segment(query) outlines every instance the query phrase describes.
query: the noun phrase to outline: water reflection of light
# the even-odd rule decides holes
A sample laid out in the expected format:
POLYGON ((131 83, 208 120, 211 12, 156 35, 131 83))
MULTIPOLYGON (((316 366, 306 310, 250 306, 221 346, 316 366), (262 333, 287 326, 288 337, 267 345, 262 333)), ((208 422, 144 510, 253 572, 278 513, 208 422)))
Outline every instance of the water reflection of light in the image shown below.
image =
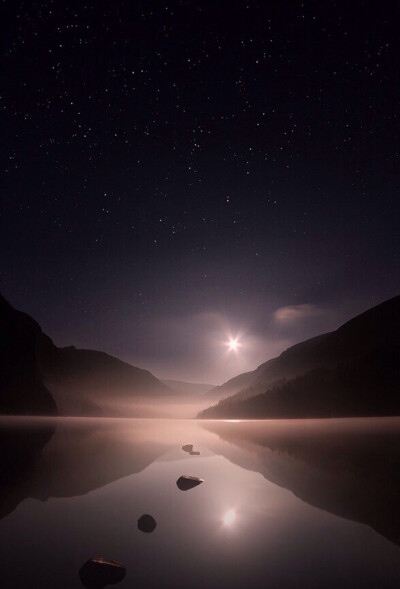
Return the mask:
POLYGON ((232 524, 235 520, 236 516, 236 514, 234 510, 230 510, 224 514, 223 519, 223 523, 228 526, 232 524))

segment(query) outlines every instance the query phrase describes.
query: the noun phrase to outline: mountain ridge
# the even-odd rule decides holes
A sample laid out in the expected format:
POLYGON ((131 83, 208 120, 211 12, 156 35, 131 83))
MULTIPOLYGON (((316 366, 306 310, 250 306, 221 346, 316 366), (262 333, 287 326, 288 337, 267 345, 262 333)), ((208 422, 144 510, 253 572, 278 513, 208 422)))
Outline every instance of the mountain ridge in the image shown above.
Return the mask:
POLYGON ((171 394, 171 390, 148 371, 131 365, 102 351, 81 349, 74 346, 58 347, 53 343, 52 339, 43 332, 40 326, 30 315, 16 309, 0 295, 0 326, 4 335, 1 339, 1 357, 0 372, 2 384, 0 399, 0 410, 3 414, 7 412, 25 414, 39 413, 44 415, 56 413, 56 404, 61 415, 119 415, 129 413, 129 401, 141 397, 145 399, 149 397, 165 397, 171 394), (17 398, 21 387, 34 388, 38 407, 29 402, 29 394, 22 395, 20 403, 17 398), (29 366, 17 357, 28 346, 26 354, 29 358, 29 366), (7 400, 6 385, 13 394, 15 398, 7 400), (125 408, 122 412, 117 408, 116 401, 123 402, 125 408))
POLYGON ((215 385, 204 383, 195 383, 177 380, 175 379, 159 379, 162 383, 169 387, 175 392, 179 395, 197 396, 206 395, 208 391, 215 387, 215 385))
POLYGON ((41 337, 42 331, 38 323, 26 313, 16 310, 0 294, 0 413, 10 415, 30 413, 32 415, 57 415, 57 407, 53 397, 42 381, 42 375, 36 359, 36 340, 41 337))
MULTIPOLYGON (((357 382, 368 390, 368 395, 372 395, 371 387, 383 382, 387 396, 395 395, 396 386, 400 383, 400 374, 397 368, 400 364, 400 296, 396 296, 373 307, 346 322, 336 330, 301 342, 284 351, 281 355, 262 364, 253 372, 248 385, 231 396, 221 400, 219 404, 202 411, 200 416, 210 418, 240 416, 251 418, 256 410, 261 412, 260 416, 288 417, 307 416, 301 412, 299 399, 294 398, 300 389, 305 400, 307 386, 321 386, 337 397, 342 387, 355 395, 357 382), (291 403, 292 409, 279 409, 279 397, 291 403), (380 382, 378 371, 385 373, 380 382), (385 381, 387 374, 392 378, 391 382, 385 381), (260 397, 257 402, 252 400, 256 397, 260 397)), ((398 403, 394 397, 391 401, 381 403, 381 409, 399 411, 398 403)), ((328 411, 322 411, 320 399, 313 399, 320 407, 320 414, 311 416, 327 416, 328 411)), ((356 396, 347 411, 356 411, 356 396)), ((363 415, 371 414, 364 402, 363 415)), ((332 412, 341 411, 339 407, 332 406, 332 412)), ((370 406, 378 406, 370 398, 370 406)))

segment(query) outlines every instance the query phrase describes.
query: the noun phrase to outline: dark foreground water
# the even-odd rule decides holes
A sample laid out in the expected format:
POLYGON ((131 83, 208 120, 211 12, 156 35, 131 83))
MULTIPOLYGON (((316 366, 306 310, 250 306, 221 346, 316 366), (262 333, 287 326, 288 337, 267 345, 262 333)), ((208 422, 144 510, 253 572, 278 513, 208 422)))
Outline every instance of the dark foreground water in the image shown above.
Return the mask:
POLYGON ((0 419, 0 588, 76 589, 83 586, 77 573, 86 559, 96 556, 123 561, 128 574, 117 587, 124 588, 290 588, 399 588, 400 580, 400 418, 242 422, 94 419, 0 419), (181 474, 200 476, 206 482, 186 492, 180 491, 175 482, 181 474), (137 527, 137 519, 146 512, 158 521, 153 533, 143 533, 137 527), (182 450, 183 444, 192 444, 201 455, 192 455, 182 450))

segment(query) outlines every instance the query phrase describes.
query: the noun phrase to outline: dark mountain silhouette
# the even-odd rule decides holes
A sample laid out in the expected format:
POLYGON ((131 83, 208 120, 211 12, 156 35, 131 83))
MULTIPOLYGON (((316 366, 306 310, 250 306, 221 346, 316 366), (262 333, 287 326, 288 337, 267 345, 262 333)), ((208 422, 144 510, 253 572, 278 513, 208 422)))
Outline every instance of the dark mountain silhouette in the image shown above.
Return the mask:
POLYGON ((147 416, 146 409, 138 409, 138 405, 146 402, 149 398, 160 397, 167 397, 171 392, 169 388, 163 384, 148 371, 133 366, 103 352, 72 347, 58 348, 47 338, 40 341, 37 350, 38 361, 44 376, 44 382, 53 393, 61 415, 118 415, 147 416))
POLYGON ((30 316, 15 309, 0 296, 1 357, 0 362, 1 387, 0 410, 2 414, 56 414, 56 406, 52 397, 54 396, 60 415, 129 415, 138 416, 151 415, 150 410, 143 405, 149 397, 167 397, 172 391, 148 371, 138 368, 100 351, 78 349, 74 347, 58 348, 30 316))
POLYGON ((36 346, 38 341, 43 335, 40 326, 28 315, 16 310, 0 295, 0 413, 9 415, 16 414, 28 414, 35 415, 40 414, 53 415, 57 413, 57 407, 51 394, 42 381, 42 375, 36 357, 36 346))
POLYGON ((257 367, 255 370, 237 375, 222 385, 210 390, 206 396, 211 399, 224 399, 231 396, 236 395, 238 399, 244 399, 255 395, 265 390, 265 386, 280 383, 286 378, 290 378, 306 371, 314 366, 315 358, 315 351, 318 347, 320 343, 328 334, 323 334, 295 345, 282 353, 279 357, 271 359, 257 367))
POLYGON ((213 384, 193 383, 175 380, 160 379, 160 381, 171 389, 175 393, 179 395, 193 396, 200 395, 204 395, 210 390, 215 388, 213 384))
POLYGON ((241 467, 258 472, 273 483, 290 490, 298 497, 309 504, 344 518, 366 524, 396 544, 400 544, 400 420, 396 418, 378 418, 376 419, 302 420, 251 421, 236 423, 220 421, 204 422, 203 428, 216 434, 230 445, 217 443, 213 449, 241 467))
POLYGON ((257 368, 254 372, 242 375, 247 385, 233 396, 223 400, 217 405, 202 412, 200 417, 207 418, 245 417, 250 418, 281 417, 322 417, 364 415, 400 415, 400 396, 398 392, 400 384, 400 295, 383 303, 354 318, 335 331, 311 339, 291 347, 280 355, 257 368))
POLYGON ((252 381, 256 378, 256 374, 264 364, 263 364, 254 371, 243 373, 236 376, 229 380, 223 384, 210 389, 210 390, 205 393, 204 398, 212 400, 222 399, 235 394, 251 385, 252 381))

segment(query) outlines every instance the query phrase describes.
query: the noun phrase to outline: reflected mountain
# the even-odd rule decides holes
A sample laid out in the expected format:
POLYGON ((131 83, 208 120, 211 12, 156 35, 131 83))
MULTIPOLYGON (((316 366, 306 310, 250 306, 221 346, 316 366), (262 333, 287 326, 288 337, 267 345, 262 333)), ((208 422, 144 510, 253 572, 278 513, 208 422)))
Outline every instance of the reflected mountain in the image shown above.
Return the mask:
POLYGON ((256 471, 272 482, 293 492, 297 497, 311 505, 336 515, 367 525, 396 544, 400 544, 400 418, 371 419, 246 421, 239 422, 211 421, 201 424, 205 429, 218 435, 220 439, 232 445, 216 443, 212 449, 221 454, 232 462, 248 470, 256 471))
POLYGON ((53 435, 55 430, 55 425, 50 422, 46 424, 38 424, 32 421, 27 422, 23 420, 19 421, 9 419, 0 421, 0 519, 11 512, 28 494, 29 483, 34 477, 35 469, 42 456, 42 451, 53 435))
POLYGON ((171 442, 162 439, 162 427, 158 438, 151 437, 145 422, 135 420, 134 425, 128 420, 101 419, 39 420, 35 424, 28 418, 5 418, 0 421, 0 458, 1 462, 0 481, 0 518, 5 516, 15 509, 20 502, 29 497, 44 501, 52 497, 70 497, 85 494, 119 479, 141 471, 171 448, 171 442))

